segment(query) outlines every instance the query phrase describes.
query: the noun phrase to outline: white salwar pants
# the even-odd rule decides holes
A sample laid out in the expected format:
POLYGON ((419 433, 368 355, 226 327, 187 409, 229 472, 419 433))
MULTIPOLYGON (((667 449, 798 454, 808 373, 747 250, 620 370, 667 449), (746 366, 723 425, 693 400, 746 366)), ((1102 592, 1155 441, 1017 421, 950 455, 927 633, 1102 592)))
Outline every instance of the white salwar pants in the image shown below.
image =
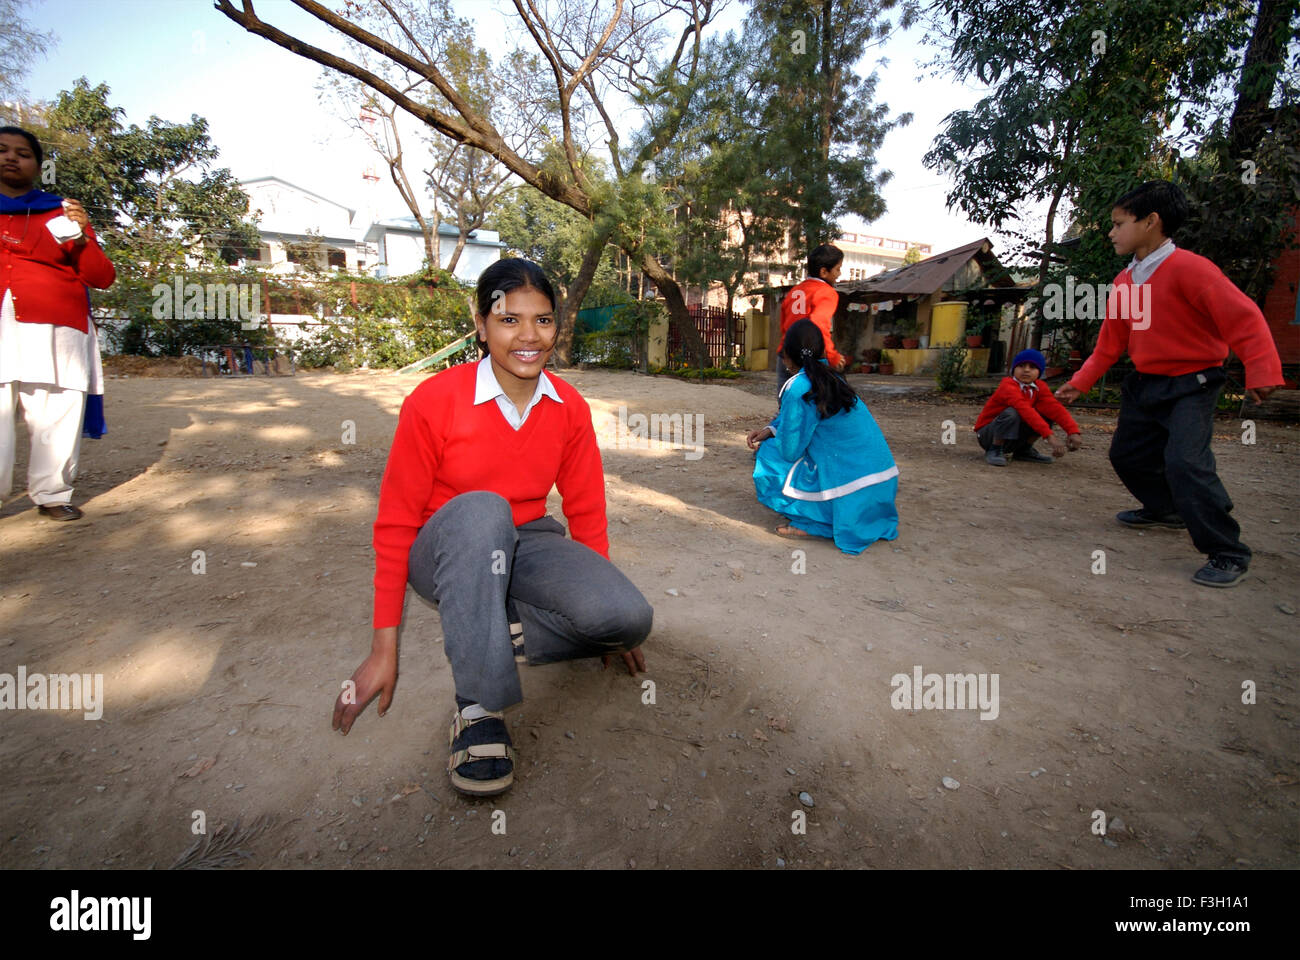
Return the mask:
POLYGON ((31 438, 27 492, 37 505, 70 504, 79 458, 85 402, 88 391, 103 392, 97 336, 92 325, 86 334, 74 328, 17 321, 10 291, 0 293, 0 502, 11 493, 16 445, 16 414, 20 406, 31 438))
POLYGON ((15 409, 21 405, 30 438, 30 455, 28 469, 28 494, 37 505, 70 504, 78 466, 86 392, 41 384, 12 382, 0 384, 0 500, 7 497, 12 488, 13 468, 16 450, 15 409))

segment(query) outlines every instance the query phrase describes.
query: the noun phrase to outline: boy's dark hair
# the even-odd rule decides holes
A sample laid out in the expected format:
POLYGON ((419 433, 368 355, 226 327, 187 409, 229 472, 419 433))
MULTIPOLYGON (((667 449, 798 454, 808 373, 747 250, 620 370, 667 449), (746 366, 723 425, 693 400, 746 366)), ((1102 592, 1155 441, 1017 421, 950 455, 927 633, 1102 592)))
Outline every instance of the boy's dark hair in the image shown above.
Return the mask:
POLYGON ((43 149, 39 141, 34 134, 24 129, 14 126, 2 126, 0 129, 0 135, 14 135, 21 136, 26 139, 32 150, 36 158, 38 166, 44 161, 43 149))
POLYGON ((1187 219, 1189 212, 1189 206, 1183 191, 1173 182, 1152 179, 1120 197, 1113 205, 1132 214, 1139 221, 1153 213, 1159 214, 1163 235, 1171 238, 1187 219))
POLYGON ((832 269, 843 261, 844 253, 832 244, 822 244, 813 249, 809 255, 806 266, 808 277, 820 278, 820 270, 825 269, 832 269))
MULTIPOLYGON (((505 258, 497 261, 484 270, 477 281, 476 294, 477 313, 484 318, 489 316, 500 299, 513 290, 523 288, 535 290, 548 298, 553 311, 557 302, 552 286, 541 267, 529 260, 521 258, 505 258)), ((477 339, 481 353, 487 354, 487 346, 485 340, 477 339)))
POLYGON ((805 317, 795 321, 788 330, 782 345, 782 353, 808 376, 811 388, 803 397, 804 402, 816 403, 819 418, 824 419, 842 411, 851 409, 858 400, 858 396, 840 376, 821 361, 825 356, 824 336, 821 328, 805 317))

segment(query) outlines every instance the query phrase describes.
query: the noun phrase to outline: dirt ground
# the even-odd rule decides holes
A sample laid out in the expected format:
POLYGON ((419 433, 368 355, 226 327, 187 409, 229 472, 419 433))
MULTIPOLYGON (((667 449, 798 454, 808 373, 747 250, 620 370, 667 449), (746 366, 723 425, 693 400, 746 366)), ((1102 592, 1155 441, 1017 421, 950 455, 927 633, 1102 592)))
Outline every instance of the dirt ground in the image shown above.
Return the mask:
MULTIPOLYGON (((1123 529, 1112 514, 1133 505, 1105 459, 1114 415, 1081 414, 1086 449, 1050 466, 985 467, 970 429, 978 408, 966 402, 865 393, 900 465, 900 538, 850 558, 822 540, 796 544, 773 534, 778 518, 755 502, 744 435, 774 410, 774 382, 706 386, 621 373, 570 372, 602 424, 613 558, 655 605, 655 629, 644 647, 655 699, 624 671, 589 661, 524 669, 525 701, 506 715, 520 755, 515 789, 501 798, 471 802, 451 790, 445 772, 452 689, 437 613, 409 595, 395 702, 382 720, 371 705, 346 739, 329 730, 333 698, 369 649, 372 563, 370 540, 379 483, 400 403, 420 376, 315 373, 268 380, 114 379, 107 386, 108 436, 83 444, 80 523, 50 523, 19 494, 0 510, 0 671, 103 673, 106 705, 100 721, 67 711, 0 712, 0 867, 168 867, 176 863, 245 867, 830 867, 1252 868, 1297 867, 1297 617, 1300 600, 1300 446, 1295 425, 1259 422, 1257 444, 1243 445, 1237 420, 1220 420, 1214 450, 1255 558, 1249 580, 1235 590, 1204 590, 1188 580, 1201 561, 1184 533, 1123 529), (923 672, 997 674, 1001 704, 995 720, 971 710, 893 709, 891 676, 923 672), (622 405, 630 412, 704 414, 704 453, 618 447, 612 426, 622 405), (1091 833, 1096 809, 1112 824, 1104 838, 1091 833), (958 425, 956 445, 941 443, 945 419, 958 425), (1095 550, 1105 550, 1106 573, 1093 574, 1095 550), (1255 684, 1256 703, 1243 704, 1243 682, 1255 684), (208 834, 192 832, 201 810, 208 834)), ((24 433, 16 476, 25 477, 24 433)))

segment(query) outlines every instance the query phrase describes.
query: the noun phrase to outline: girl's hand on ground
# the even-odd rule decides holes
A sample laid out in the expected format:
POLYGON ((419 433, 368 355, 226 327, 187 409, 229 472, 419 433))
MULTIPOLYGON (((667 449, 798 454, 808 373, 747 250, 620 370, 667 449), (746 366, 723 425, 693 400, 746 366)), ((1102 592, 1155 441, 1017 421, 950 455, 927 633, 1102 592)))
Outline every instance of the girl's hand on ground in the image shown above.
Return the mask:
POLYGON ((1255 404, 1261 404, 1279 387, 1275 386, 1264 386, 1246 390, 1247 397, 1255 404))
POLYGON ((396 650, 379 650, 371 653, 351 677, 354 688, 341 691, 333 710, 332 729, 347 734, 355 720, 375 696, 379 695, 378 713, 380 717, 384 716, 390 706, 397 674, 396 650))
POLYGON ((1058 436, 1054 435, 1048 440, 1050 445, 1053 457, 1059 459, 1065 456, 1066 452, 1066 445, 1058 436))
POLYGON ((1057 400, 1064 404, 1070 404, 1080 397, 1082 392, 1068 383, 1057 389, 1054 395, 1057 400))
POLYGON ((766 426, 749 432, 747 436, 747 444, 750 449, 756 449, 761 442, 773 436, 771 428, 766 426))
POLYGON ((1070 451, 1076 451, 1082 448, 1082 435, 1077 433, 1068 436, 1067 441, 1067 446, 1070 451))
MULTIPOLYGON (((629 651, 622 652, 622 657, 632 676, 636 675, 638 671, 643 672, 647 670, 643 654, 639 647, 629 651)), ((602 657, 603 669, 607 669, 611 658, 609 654, 602 657)))

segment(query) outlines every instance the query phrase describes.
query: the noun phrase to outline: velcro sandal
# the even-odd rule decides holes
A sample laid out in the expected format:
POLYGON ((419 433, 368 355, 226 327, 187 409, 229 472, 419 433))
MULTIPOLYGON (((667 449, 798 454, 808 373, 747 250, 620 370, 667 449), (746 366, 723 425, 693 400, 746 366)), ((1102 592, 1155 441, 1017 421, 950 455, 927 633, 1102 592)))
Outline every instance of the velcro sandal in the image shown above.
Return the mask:
POLYGON ((458 707, 450 728, 448 772, 453 787, 463 793, 474 796, 489 796, 506 792, 513 783, 515 752, 501 712, 487 710, 480 705, 457 697, 458 707))
POLYGON ((518 663, 526 663, 527 659, 524 648, 523 631, 522 623, 514 622, 509 625, 511 643, 515 662, 518 663))

